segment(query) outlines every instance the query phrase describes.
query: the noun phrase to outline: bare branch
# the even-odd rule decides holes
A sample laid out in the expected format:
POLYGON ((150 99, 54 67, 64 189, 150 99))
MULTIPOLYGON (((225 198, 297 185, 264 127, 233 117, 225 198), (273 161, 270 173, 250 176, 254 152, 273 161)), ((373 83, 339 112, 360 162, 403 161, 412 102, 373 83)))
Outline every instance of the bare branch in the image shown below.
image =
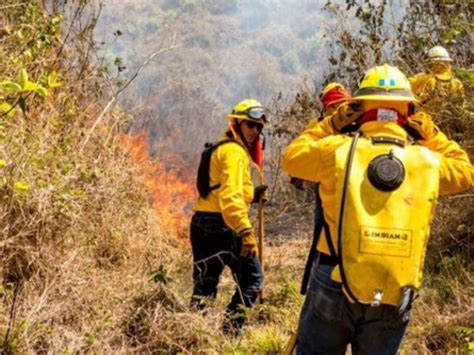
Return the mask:
POLYGON ((474 194, 461 194, 463 195, 459 195, 449 196, 448 199, 453 199, 466 198, 470 198, 474 197, 474 194))
POLYGON ((151 54, 143 63, 137 70, 133 76, 118 90, 116 92, 107 104, 96 120, 87 134, 83 143, 80 149, 81 152, 87 144, 92 134, 95 130, 104 117, 110 110, 118 99, 121 93, 125 91, 129 86, 141 73, 146 66, 157 56, 163 53, 168 51, 173 50, 181 46, 183 44, 175 45, 176 37, 174 34, 172 42, 167 48, 163 48, 151 54))

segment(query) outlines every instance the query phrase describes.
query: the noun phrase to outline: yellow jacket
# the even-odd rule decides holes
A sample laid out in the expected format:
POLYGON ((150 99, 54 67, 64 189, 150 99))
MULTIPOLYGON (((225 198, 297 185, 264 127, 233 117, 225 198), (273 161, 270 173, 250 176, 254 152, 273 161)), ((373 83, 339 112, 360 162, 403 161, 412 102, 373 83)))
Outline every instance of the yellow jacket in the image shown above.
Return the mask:
MULTIPOLYGON (((332 115, 336 112, 338 105, 330 105, 323 113, 323 119, 327 117, 328 116, 332 115)), ((313 117, 308 123, 305 129, 311 129, 315 127, 322 119, 321 119, 318 117, 313 117)))
MULTIPOLYGON (((302 179, 316 182, 320 182, 320 193, 326 221, 328 223, 334 245, 337 245, 336 225, 338 206, 340 202, 336 197, 336 189, 335 174, 336 170, 335 153, 336 149, 352 138, 345 135, 337 135, 327 117, 313 128, 307 129, 289 145, 283 155, 282 167, 289 175, 302 179)), ((439 193, 444 195, 457 193, 469 189, 472 185, 474 177, 473 169, 466 152, 461 149, 457 143, 448 139, 443 133, 439 132, 431 139, 420 143, 424 146, 437 153, 440 162, 439 193)), ((365 137, 384 136, 407 140, 407 135, 404 129, 392 122, 367 122, 361 126, 360 130, 365 137)), ((318 250, 329 255, 330 253, 325 237, 321 237, 318 244, 318 250)))
POLYGON ((421 73, 409 79, 412 86, 412 90, 419 99, 423 107, 428 105, 428 109, 437 109, 436 105, 442 104, 444 100, 448 99, 461 100, 464 98, 464 87, 460 80, 454 77, 450 68, 444 68, 443 70, 435 73, 421 73))
MULTIPOLYGON (((239 233, 252 227, 248 214, 251 202, 254 196, 254 189, 251 174, 251 166, 252 162, 248 152, 243 146, 232 142, 218 146, 211 156, 210 169, 210 185, 212 186, 220 184, 220 187, 210 192, 206 199, 199 197, 193 208, 194 211, 209 212, 217 212, 222 214, 224 220, 228 227, 239 233)), ((218 139, 219 141, 229 138, 225 134, 218 139)), ((234 139, 239 140, 234 134, 234 139)))

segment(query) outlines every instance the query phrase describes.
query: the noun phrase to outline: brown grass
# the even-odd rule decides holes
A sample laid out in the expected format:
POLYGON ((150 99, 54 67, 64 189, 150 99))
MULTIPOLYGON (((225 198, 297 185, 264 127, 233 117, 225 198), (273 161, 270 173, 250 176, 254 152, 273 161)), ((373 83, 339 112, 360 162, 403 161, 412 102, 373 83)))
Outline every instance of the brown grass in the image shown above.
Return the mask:
MULTIPOLYGON (((1 93, 0 103, 7 102, 17 106, 12 118, 0 114, 0 158, 6 162, 0 169, 0 329, 1 352, 6 354, 109 353, 277 354, 283 349, 291 332, 295 330, 302 299, 299 293, 299 284, 310 241, 312 226, 312 204, 307 193, 294 193, 278 171, 278 151, 295 131, 284 131, 285 124, 292 126, 291 118, 297 115, 298 125, 315 111, 312 95, 300 96, 288 111, 282 109, 279 118, 282 141, 275 140, 273 152, 274 199, 268 210, 266 249, 266 284, 263 303, 255 307, 241 337, 233 339, 222 337, 220 330, 224 309, 235 287, 228 272, 223 277, 218 298, 206 312, 190 312, 187 306, 192 289, 190 248, 185 238, 177 238, 176 233, 185 234, 181 226, 177 233, 150 208, 150 202, 159 208, 160 199, 150 201, 143 164, 135 164, 117 137, 127 125, 128 117, 117 109, 91 134, 90 128, 104 104, 105 79, 102 72, 68 50, 62 51, 63 60, 82 64, 73 69, 63 67, 53 60, 61 45, 61 36, 54 37, 54 29, 49 26, 52 15, 47 15, 31 0, 25 13, 23 6, 7 8, 0 17, 0 23, 25 29, 26 39, 19 38, 13 31, 0 34, 0 80, 16 80, 21 69, 26 69, 31 79, 37 82, 54 69, 58 70, 62 84, 58 89, 50 88, 48 97, 44 99, 35 94, 1 93), (50 35, 52 44, 37 46, 38 37, 50 35), (33 57, 24 54, 29 49, 33 57)), ((473 283, 471 242, 472 228, 472 198, 467 196, 443 200, 439 209, 429 253, 425 287, 415 305, 414 316, 404 347, 407 353, 445 353, 466 350, 473 333, 473 283)), ((464 123, 468 128, 456 129, 456 134, 472 131, 472 120, 464 123)), ((472 136, 462 135, 463 142, 472 147, 472 136)), ((19 1, 7 0, 5 5, 18 5, 19 1)), ((180 215, 186 226, 186 216, 180 215)))

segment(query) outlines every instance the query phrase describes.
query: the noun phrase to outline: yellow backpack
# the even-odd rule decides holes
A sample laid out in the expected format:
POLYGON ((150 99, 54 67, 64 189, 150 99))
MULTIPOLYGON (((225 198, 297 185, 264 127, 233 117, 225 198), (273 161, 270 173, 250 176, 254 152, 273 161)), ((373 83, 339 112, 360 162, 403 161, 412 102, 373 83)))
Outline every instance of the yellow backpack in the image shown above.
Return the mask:
POLYGON ((337 252, 329 237, 327 240, 332 254, 338 256, 338 266, 334 269, 332 277, 335 281, 342 282, 344 291, 350 301, 374 306, 385 304, 397 306, 411 301, 413 294, 421 285, 424 259, 439 188, 439 161, 435 154, 426 148, 413 145, 406 145, 404 141, 389 137, 360 138, 358 133, 351 141, 336 150, 336 197, 341 203, 339 207, 338 238, 337 252))

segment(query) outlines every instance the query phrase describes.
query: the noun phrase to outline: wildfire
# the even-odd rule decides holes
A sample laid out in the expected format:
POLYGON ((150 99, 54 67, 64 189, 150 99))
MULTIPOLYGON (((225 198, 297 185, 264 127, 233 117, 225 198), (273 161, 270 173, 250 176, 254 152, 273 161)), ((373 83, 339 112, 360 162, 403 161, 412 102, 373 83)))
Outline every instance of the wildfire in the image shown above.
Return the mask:
POLYGON ((147 148, 147 134, 143 133, 138 135, 121 135, 120 141, 130 154, 134 162, 140 165, 141 172, 145 183, 149 190, 152 206, 160 221, 164 232, 178 236, 186 236, 191 212, 191 207, 196 197, 195 184, 194 186, 193 174, 189 174, 189 169, 185 169, 184 163, 176 156, 169 156, 161 160, 151 159, 147 148), (188 174, 183 173, 188 170, 188 174))

